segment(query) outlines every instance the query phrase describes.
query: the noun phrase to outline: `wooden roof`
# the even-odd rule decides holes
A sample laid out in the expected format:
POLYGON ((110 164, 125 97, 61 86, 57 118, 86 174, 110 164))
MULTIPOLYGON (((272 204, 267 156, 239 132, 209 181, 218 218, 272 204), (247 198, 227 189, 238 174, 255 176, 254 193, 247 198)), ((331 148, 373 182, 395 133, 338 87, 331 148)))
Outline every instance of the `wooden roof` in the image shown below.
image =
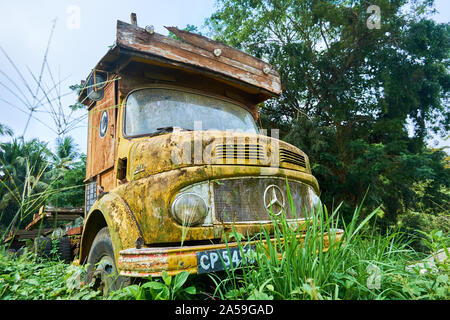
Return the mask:
POLYGON ((200 35, 181 30, 174 27, 165 27, 171 32, 177 36, 181 41, 153 32, 148 32, 143 28, 117 20, 116 43, 98 63, 94 70, 102 70, 112 72, 116 72, 134 57, 138 57, 140 61, 144 60, 148 63, 154 63, 165 65, 169 67, 201 73, 213 78, 228 82, 253 93, 258 92, 262 96, 261 100, 280 95, 282 90, 279 74, 271 65, 263 61, 234 48, 200 35))

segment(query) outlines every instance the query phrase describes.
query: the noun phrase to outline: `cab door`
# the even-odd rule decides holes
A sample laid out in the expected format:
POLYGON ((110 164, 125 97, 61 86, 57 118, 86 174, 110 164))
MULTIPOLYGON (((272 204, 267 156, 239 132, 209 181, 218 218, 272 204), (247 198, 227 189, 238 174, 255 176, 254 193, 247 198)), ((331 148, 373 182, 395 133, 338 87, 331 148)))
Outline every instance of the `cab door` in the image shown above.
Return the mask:
POLYGON ((115 82, 113 81, 107 84, 104 89, 104 97, 93 105, 89 111, 89 129, 87 159, 86 178, 90 180, 96 180, 98 188, 102 187, 105 192, 115 187, 114 173, 116 137, 116 113, 115 82))

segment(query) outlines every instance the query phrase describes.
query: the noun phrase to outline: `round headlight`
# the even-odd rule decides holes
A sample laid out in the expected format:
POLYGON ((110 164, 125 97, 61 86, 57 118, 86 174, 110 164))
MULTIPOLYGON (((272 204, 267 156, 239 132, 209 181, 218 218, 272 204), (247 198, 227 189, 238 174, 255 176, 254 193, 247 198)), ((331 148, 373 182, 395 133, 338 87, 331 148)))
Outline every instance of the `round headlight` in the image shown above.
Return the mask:
POLYGON ((191 226, 199 224, 204 220, 207 214, 208 210, 207 205, 203 198, 198 195, 194 193, 184 193, 176 196, 172 204, 172 213, 177 222, 185 226, 191 226))
POLYGON ((318 195, 311 189, 313 188, 309 188, 309 191, 311 203, 311 207, 313 210, 315 209, 322 204, 320 199, 318 195))

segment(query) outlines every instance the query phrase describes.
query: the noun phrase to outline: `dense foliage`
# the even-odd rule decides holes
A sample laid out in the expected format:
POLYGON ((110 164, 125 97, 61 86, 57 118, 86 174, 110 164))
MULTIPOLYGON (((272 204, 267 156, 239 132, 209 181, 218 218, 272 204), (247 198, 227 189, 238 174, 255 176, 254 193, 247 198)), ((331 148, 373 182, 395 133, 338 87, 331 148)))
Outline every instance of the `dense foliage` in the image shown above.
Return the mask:
MULTIPOLYGON (((332 231, 339 219, 339 209, 332 212, 319 210, 311 217, 312 228, 294 228, 283 218, 275 217, 278 221, 273 235, 263 230, 260 236, 249 240, 256 241, 255 250, 246 255, 251 264, 245 263, 237 268, 220 273, 191 276, 185 271, 172 277, 163 271, 162 278, 150 278, 111 293, 103 298, 100 293, 82 284, 86 267, 75 266, 52 260, 42 260, 26 250, 21 256, 9 252, 0 246, 0 299, 134 299, 138 300, 211 299, 256 299, 260 300, 285 299, 381 299, 439 299, 448 300, 450 296, 449 276, 450 258, 437 260, 414 250, 404 241, 402 233, 398 231, 390 233, 386 236, 379 236, 370 226, 377 211, 371 213, 359 223, 360 208, 356 208, 351 222, 345 226, 343 238, 339 241, 333 237, 332 231), (324 240, 322 236, 326 231, 331 236, 329 250, 324 251, 324 240), (257 241, 274 238, 274 243, 257 241), (296 240, 303 237, 303 242, 296 240)), ((432 254, 440 253, 450 254, 444 250, 450 245, 449 238, 438 230, 426 235, 426 245, 432 254)), ((241 239, 241 248, 248 245, 245 236, 234 231, 228 240, 241 239)))
MULTIPOLYGON (((425 212, 431 216, 448 215, 450 199, 450 171, 444 150, 428 149, 427 142, 432 134, 447 135, 450 123, 448 97, 450 86, 449 62, 450 48, 450 25, 437 23, 427 18, 434 1, 381 0, 377 1, 279 0, 218 0, 216 12, 207 20, 207 26, 215 38, 268 61, 278 69, 284 90, 280 98, 265 103, 261 109, 262 123, 265 128, 279 128, 281 138, 301 148, 310 158, 314 175, 318 178, 322 191, 321 197, 330 208, 343 201, 347 219, 368 189, 367 212, 382 204, 378 226, 383 230, 401 221, 406 222, 414 212, 425 212), (369 5, 378 5, 381 15, 380 28, 373 27, 373 11, 369 10, 369 5)), ((449 229, 448 219, 443 221, 443 228, 449 229)))
POLYGON ((57 139, 55 153, 51 152, 46 143, 36 139, 25 141, 22 137, 16 138, 12 136, 10 141, 0 143, 0 229, 4 230, 12 226, 23 227, 31 221, 32 215, 38 212, 40 206, 45 205, 62 206, 84 206, 84 194, 83 181, 85 174, 85 155, 79 155, 75 144, 71 136, 57 139))
MULTIPOLYGON (((404 238, 404 233, 397 231, 391 231, 385 236, 378 235, 370 225, 379 208, 370 213, 365 219, 360 220, 361 206, 355 209, 351 221, 343 226, 343 234, 340 240, 334 236, 335 228, 339 221, 339 208, 333 212, 328 212, 326 208, 319 207, 309 216, 312 228, 294 228, 284 219, 273 215, 273 222, 277 221, 273 236, 267 230, 261 234, 257 243, 255 255, 256 266, 252 264, 244 265, 241 272, 227 271, 227 277, 223 278, 213 275, 217 280, 217 288, 215 292, 222 298, 235 299, 326 299, 340 300, 345 299, 357 300, 364 299, 447 299, 450 295, 450 287, 448 283, 449 259, 438 260, 426 258, 427 264, 415 264, 413 261, 423 258, 423 254, 412 249, 404 238), (328 236, 329 242, 324 239, 324 233, 328 236)), ((434 254, 439 251, 448 254, 449 239, 441 232, 435 231, 425 235, 427 245, 434 254)))
POLYGON ((82 286, 79 279, 83 272, 81 267, 70 266, 62 262, 54 260, 40 259, 30 251, 26 250, 19 257, 7 251, 4 247, 0 246, 0 300, 43 300, 72 299, 76 300, 81 299, 98 299, 99 292, 91 290, 89 286, 82 286))

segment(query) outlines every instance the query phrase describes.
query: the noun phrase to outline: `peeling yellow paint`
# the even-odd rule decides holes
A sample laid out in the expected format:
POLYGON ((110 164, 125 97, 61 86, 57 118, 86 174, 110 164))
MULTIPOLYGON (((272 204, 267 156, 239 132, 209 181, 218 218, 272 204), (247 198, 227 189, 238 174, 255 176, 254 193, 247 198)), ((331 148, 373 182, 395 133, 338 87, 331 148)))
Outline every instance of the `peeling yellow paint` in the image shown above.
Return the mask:
MULTIPOLYGON (((109 50, 107 61, 114 61, 118 64, 107 72, 119 81, 109 87, 111 110, 111 132, 104 141, 112 160, 107 167, 96 171, 96 175, 86 177, 99 183, 107 182, 106 192, 92 206, 86 219, 81 242, 80 263, 85 262, 95 235, 106 223, 110 232, 116 262, 122 275, 133 276, 158 275, 165 269, 171 274, 184 270, 195 273, 197 269, 196 251, 223 248, 225 240, 232 230, 231 224, 213 220, 207 225, 184 227, 175 220, 171 212, 172 201, 181 190, 197 183, 242 177, 277 177, 306 184, 319 194, 319 186, 311 171, 308 156, 296 147, 277 139, 260 134, 250 134, 241 132, 205 131, 182 131, 149 136, 131 138, 124 135, 124 103, 127 94, 148 84, 149 80, 141 74, 155 75, 155 70, 163 71, 166 77, 176 79, 176 84, 163 82, 156 84, 151 81, 150 86, 172 86, 207 93, 225 99, 234 101, 252 113, 254 120, 258 119, 257 104, 280 93, 278 72, 273 71, 262 76, 260 68, 250 68, 258 73, 249 78, 247 70, 244 78, 231 80, 220 76, 205 73, 203 68, 191 67, 192 61, 183 56, 178 59, 180 63, 190 61, 187 69, 143 56, 125 58, 126 53, 117 52, 118 48, 109 50), (236 150, 236 156, 228 157, 230 149, 236 150)), ((211 43, 188 37, 197 44, 192 46, 158 36, 164 48, 160 53, 166 58, 166 50, 187 55, 187 50, 180 50, 179 46, 192 49, 191 57, 203 62, 209 61, 203 54, 197 57, 198 52, 206 53, 200 47, 211 43)), ((258 234, 264 225, 269 231, 273 229, 272 223, 242 222, 234 225, 234 230, 246 235, 258 234)), ((131 28, 119 22, 118 44, 131 41, 141 41, 142 36, 147 37, 147 32, 131 27, 133 33, 142 34, 138 37, 123 38, 123 31, 131 28)), ((238 66, 265 64, 228 48, 230 55, 241 61, 238 66)), ((215 61, 209 68, 216 71, 219 66, 222 74, 236 78, 238 70, 230 69, 222 62, 216 66, 215 61)), ((97 152, 100 137, 89 140, 91 153, 97 152)), ((135 50, 144 52, 149 51, 136 43, 135 50)), ((91 101, 86 104, 93 110, 99 106, 91 101)), ((90 139, 97 130, 89 131, 90 139)), ((86 99, 85 93, 79 97, 86 99)), ((299 219, 299 225, 305 222, 299 219)))
MULTIPOLYGON (((239 246, 237 242, 226 243, 197 246, 186 246, 177 248, 173 247, 153 248, 131 249, 124 250, 120 252, 120 256, 118 262, 118 266, 121 271, 121 275, 138 277, 157 276, 161 276, 163 269, 170 275, 174 275, 182 271, 186 271, 190 273, 197 273, 197 266, 198 262, 196 253, 211 250, 217 250, 236 247, 239 246)), ((335 244, 342 240, 343 231, 337 231, 334 237, 335 244)), ((328 234, 324 234, 324 251, 328 250, 330 240, 328 234)), ((297 240, 300 244, 305 240, 305 234, 297 236, 297 240)), ((262 245, 267 248, 267 240, 261 240, 262 245)), ((255 245, 255 241, 250 241, 245 245, 255 245)))

